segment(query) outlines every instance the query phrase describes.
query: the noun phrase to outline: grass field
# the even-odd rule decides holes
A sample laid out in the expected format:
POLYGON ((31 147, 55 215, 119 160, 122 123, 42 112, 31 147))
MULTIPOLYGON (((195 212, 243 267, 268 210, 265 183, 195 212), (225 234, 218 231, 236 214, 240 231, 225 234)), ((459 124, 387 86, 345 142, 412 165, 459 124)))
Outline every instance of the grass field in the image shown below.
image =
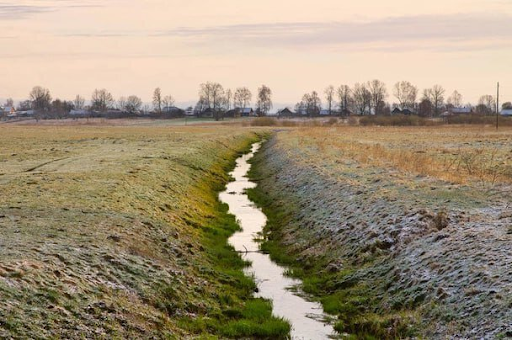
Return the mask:
POLYGON ((491 126, 438 126, 432 127, 337 127, 299 128, 281 131, 265 145, 254 161, 252 176, 260 184, 250 195, 260 204, 269 218, 264 246, 274 259, 291 266, 290 274, 303 279, 305 291, 318 297, 325 310, 338 316, 337 330, 351 334, 356 338, 390 338, 417 336, 428 338, 493 336, 504 337, 508 332, 508 323, 512 317, 509 306, 512 292, 512 236, 510 206, 512 199, 512 129, 504 127, 497 132, 491 126))
POLYGON ((289 330, 288 323, 270 316, 271 305, 265 301, 251 299, 255 283, 243 275, 244 263, 225 241, 239 227, 216 196, 228 179, 227 174, 239 153, 248 150, 249 144, 259 138, 253 129, 214 127, 127 126, 47 125, 6 125, 0 127, 0 337, 37 338, 133 338, 201 336, 206 335, 241 337, 264 333, 269 336, 285 337, 289 330))

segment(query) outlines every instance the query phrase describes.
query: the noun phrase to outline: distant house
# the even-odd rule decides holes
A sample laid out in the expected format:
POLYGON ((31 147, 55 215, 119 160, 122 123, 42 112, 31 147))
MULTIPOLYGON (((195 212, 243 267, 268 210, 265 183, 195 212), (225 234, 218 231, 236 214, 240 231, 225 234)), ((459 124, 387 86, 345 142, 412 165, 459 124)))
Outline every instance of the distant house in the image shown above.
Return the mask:
POLYGON ((81 109, 79 110, 74 110, 74 109, 69 112, 69 115, 74 118, 87 117, 90 115, 89 111, 81 109))
POLYGON ((320 116, 329 116, 332 112, 331 110, 331 112, 327 109, 324 109, 320 110, 320 116))
POLYGON ((402 114, 402 110, 400 108, 396 107, 396 109, 395 107, 391 113, 394 115, 401 114, 402 114))
POLYGON ((172 117, 181 117, 185 115, 185 110, 183 110, 175 106, 167 106, 162 109, 162 113, 165 115, 172 117))
POLYGON ((228 110, 224 115, 224 117, 229 118, 237 118, 241 117, 241 113, 239 109, 235 108, 235 109, 228 110))
POLYGON ((295 113, 288 108, 286 108, 279 111, 278 110, 277 116, 280 117, 291 117, 295 116, 295 113))
POLYGON ((252 117, 256 116, 255 111, 251 108, 242 108, 244 109, 239 109, 242 117, 252 117))
POLYGON ((417 113, 413 111, 407 108, 406 108, 402 110, 400 108, 396 107, 391 113, 393 115, 401 114, 404 115, 412 115, 417 113))
POLYGON ((192 116, 194 116, 195 115, 194 110, 194 108, 192 107, 188 107, 185 111, 185 115, 189 117, 192 116))
POLYGON ((8 107, 0 107, 0 115, 6 115, 6 116, 14 114, 15 116, 16 112, 16 111, 14 107, 6 106, 8 107))
POLYGON ((451 108, 449 111, 454 114, 471 114, 473 111, 471 107, 453 107, 455 108, 451 108))
POLYGON ((504 109, 501 111, 501 115, 504 116, 512 116, 512 109, 504 109))

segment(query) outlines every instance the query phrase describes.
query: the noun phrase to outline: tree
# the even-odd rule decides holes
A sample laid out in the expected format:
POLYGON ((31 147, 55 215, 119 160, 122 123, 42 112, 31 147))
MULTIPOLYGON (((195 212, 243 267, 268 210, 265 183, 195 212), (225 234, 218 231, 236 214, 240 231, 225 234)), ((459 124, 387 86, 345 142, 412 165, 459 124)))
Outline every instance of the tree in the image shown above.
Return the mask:
POLYGON ((91 104, 91 109, 94 111, 105 112, 113 107, 114 103, 114 101, 113 97, 110 92, 109 92, 105 89, 100 89, 102 90, 95 89, 92 95, 91 104))
POLYGON ((5 107, 12 107, 14 106, 14 102, 12 98, 8 98, 5 103, 5 107))
POLYGON ((233 97, 233 94, 231 89, 229 89, 225 92, 224 105, 227 111, 231 110, 231 105, 233 97))
POLYGON ((462 96, 456 89, 449 98, 448 97, 447 103, 451 105, 456 108, 461 106, 462 104, 462 96))
POLYGON ((506 102, 502 104, 502 108, 503 110, 507 110, 512 109, 512 103, 510 102, 506 102))
POLYGON ((368 81, 367 88, 371 95, 371 106, 373 110, 374 114, 381 114, 383 113, 379 111, 380 103, 385 101, 388 95, 387 91, 386 86, 384 83, 379 80, 374 80, 369 82, 368 81))
POLYGON ((123 96, 119 98, 118 103, 118 109, 122 111, 126 111, 127 99, 127 98, 123 96))
POLYGON ((366 113, 371 113, 372 94, 367 88, 365 84, 355 83, 353 91, 352 89, 354 105, 355 109, 358 114, 363 115, 366 113))
POLYGON ((175 100, 173 96, 171 95, 167 95, 161 100, 161 104, 163 107, 164 108, 168 108, 175 105, 175 100))
POLYGON ((393 94, 397 99, 401 108, 404 109, 408 108, 409 109, 413 109, 415 105, 417 97, 418 89, 408 81, 400 81, 402 82, 397 82, 394 86, 393 90, 393 94))
POLYGON ((52 102, 51 109, 52 117, 55 118, 60 119, 65 117, 71 110, 74 106, 72 102, 64 101, 59 100, 61 99, 56 99, 52 102))
POLYGON ((49 90, 40 86, 35 86, 30 93, 29 97, 32 103, 32 107, 36 112, 49 111, 51 107, 51 102, 52 98, 49 90))
POLYGON ((27 111, 31 109, 32 107, 32 102, 30 100, 26 100, 21 102, 20 102, 18 106, 17 111, 27 111))
POLYGON ((337 90, 338 99, 339 101, 340 113, 343 114, 343 113, 348 111, 348 107, 351 99, 351 91, 349 86, 347 85, 341 85, 337 90))
POLYGON ((139 112, 142 106, 142 100, 138 97, 134 95, 132 95, 127 98, 125 106, 125 109, 128 113, 133 114, 139 112))
POLYGON ((84 107, 85 103, 85 99, 79 95, 76 95, 76 96, 73 102, 74 108, 77 110, 82 110, 84 107))
POLYGON ((482 106, 480 109, 480 113, 488 114, 492 114, 494 111, 496 107, 496 102, 494 96, 490 95, 484 95, 480 97, 478 104, 484 106, 488 109, 484 111, 482 106))
POLYGON ((245 87, 240 87, 242 88, 237 88, 234 95, 234 100, 235 106, 239 108, 243 111, 249 106, 252 99, 252 94, 250 90, 245 87))
POLYGON ((213 110, 215 119, 218 120, 222 119, 221 114, 222 103, 224 99, 224 90, 221 84, 212 82, 208 82, 200 85, 199 96, 199 100, 198 104, 201 103, 201 108, 209 108, 213 110))
POLYGON ((428 117, 432 116, 432 103, 426 98, 424 98, 420 103, 418 109, 418 115, 422 117, 428 117))
POLYGON ((425 99, 429 100, 431 104, 434 111, 435 115, 439 115, 441 109, 442 109, 444 102, 444 98, 445 90, 442 86, 438 85, 434 85, 432 88, 424 90, 424 95, 423 93, 424 99, 425 99))
POLYGON ((305 112, 308 117, 313 117, 319 115, 321 110, 321 100, 316 91, 312 91, 311 93, 307 93, 303 95, 302 101, 296 105, 297 112, 305 112))
POLYGON ((258 90, 257 109, 258 113, 263 115, 267 115, 270 110, 271 110, 273 106, 272 99, 272 92, 270 88, 265 85, 262 85, 258 90))
POLYGON ((334 86, 330 85, 324 91, 326 98, 325 96, 327 103, 328 107, 329 115, 332 115, 332 111, 334 100, 335 93, 335 89, 334 86))
POLYGON ((163 113, 162 112, 162 95, 161 90, 159 87, 155 89, 153 95, 153 107, 155 112, 159 114, 163 113))

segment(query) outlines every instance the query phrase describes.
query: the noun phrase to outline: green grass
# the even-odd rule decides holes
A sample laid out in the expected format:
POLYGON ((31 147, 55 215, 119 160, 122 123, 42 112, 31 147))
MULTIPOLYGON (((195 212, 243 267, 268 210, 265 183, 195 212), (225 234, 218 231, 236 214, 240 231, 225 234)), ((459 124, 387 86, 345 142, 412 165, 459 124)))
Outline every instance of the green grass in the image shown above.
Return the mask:
MULTIPOLYGON (((230 338, 239 338, 244 337, 281 339, 288 338, 291 327, 288 321, 272 316, 272 303, 262 299, 257 299, 252 297, 256 287, 253 278, 245 276, 243 269, 250 264, 241 258, 232 246, 228 244, 228 238, 240 229, 235 217, 228 212, 229 206, 217 200, 213 210, 215 213, 209 221, 200 228, 201 234, 201 243, 210 264, 205 268, 204 275, 219 283, 217 299, 220 305, 218 310, 193 318, 181 318, 179 325, 193 334, 203 336, 214 334, 230 338)), ((174 290, 168 288, 163 290, 162 300, 164 308, 170 305, 172 311, 176 311, 172 302, 177 294, 174 290)), ((258 137, 248 140, 247 144, 237 153, 238 156, 250 152, 253 143, 262 137, 258 137)), ((236 157, 223 170, 225 174, 231 171, 235 165, 236 157)), ((225 180, 221 184, 214 186, 216 193, 224 189, 225 180)))

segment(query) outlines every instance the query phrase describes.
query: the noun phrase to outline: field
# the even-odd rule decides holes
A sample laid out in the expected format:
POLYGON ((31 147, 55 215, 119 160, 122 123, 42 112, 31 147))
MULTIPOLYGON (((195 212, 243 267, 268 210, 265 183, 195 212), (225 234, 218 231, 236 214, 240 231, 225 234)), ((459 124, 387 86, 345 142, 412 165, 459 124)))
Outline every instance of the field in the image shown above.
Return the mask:
POLYGON ((510 335, 512 283, 512 189, 512 128, 505 127, 498 131, 488 126, 372 127, 318 123, 322 126, 259 127, 228 123, 179 126, 162 121, 112 120, 70 120, 57 122, 0 124, 0 337, 31 338, 111 338, 256 337, 285 338, 291 326, 285 321, 271 317, 271 302, 251 298, 256 283, 242 274, 245 264, 225 241, 239 226, 217 198, 236 159, 253 141, 269 138, 255 159, 252 176, 260 185, 249 193, 269 217, 264 247, 275 260, 290 266, 289 274, 303 279, 303 289, 321 302, 326 311, 336 316, 336 330, 353 338, 440 337, 505 337, 510 335))
POLYGON ((412 336, 433 337, 500 337, 508 336, 512 287, 512 215, 509 210, 512 199, 512 128, 506 127, 497 132, 492 127, 476 126, 437 126, 433 127, 334 127, 302 128, 280 132, 269 141, 255 160, 254 179, 259 181, 259 187, 251 193, 269 217, 265 247, 276 260, 292 266, 290 274, 304 279, 304 290, 318 297, 326 310, 338 316, 336 327, 339 331, 359 337, 391 338, 412 336))
POLYGON ((156 126, 138 126, 121 123, 116 126, 59 124, 27 125, 0 124, 0 337, 33 338, 61 337, 66 338, 179 338, 196 334, 238 337, 265 334, 279 337, 289 332, 288 323, 270 317, 271 306, 268 302, 250 298, 255 284, 243 275, 244 263, 226 242, 228 236, 238 228, 233 217, 227 214, 227 208, 219 203, 216 194, 228 180, 227 174, 236 157, 260 137, 252 130, 221 127, 167 127, 157 122, 156 126))

